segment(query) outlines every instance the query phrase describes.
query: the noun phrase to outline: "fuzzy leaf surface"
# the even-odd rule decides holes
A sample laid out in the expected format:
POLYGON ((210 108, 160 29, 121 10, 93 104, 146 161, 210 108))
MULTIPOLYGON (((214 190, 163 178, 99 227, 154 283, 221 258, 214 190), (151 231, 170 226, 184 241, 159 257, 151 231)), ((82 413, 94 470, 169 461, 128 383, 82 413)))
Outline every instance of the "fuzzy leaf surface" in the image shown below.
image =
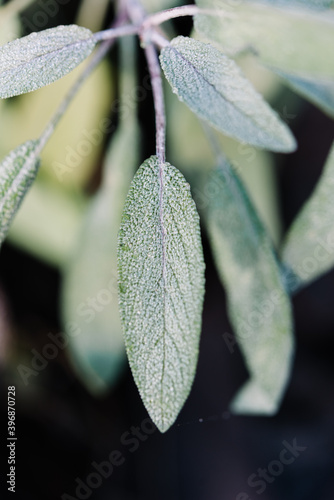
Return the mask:
POLYGON ((200 234, 199 219, 188 185, 180 172, 168 163, 161 164, 156 156, 152 156, 142 164, 135 176, 126 200, 119 237, 119 300, 127 352, 132 372, 143 402, 151 417, 161 432, 165 432, 175 420, 189 394, 196 370, 201 326, 201 319, 204 290, 204 265, 200 234))
POLYGON ((6 237, 11 223, 25 196, 29 188, 36 177, 40 162, 39 156, 36 152, 39 142, 38 140, 32 140, 24 143, 12 151, 4 158, 0 164, 0 245, 6 237))
POLYGON ((0 98, 6 98, 32 91, 54 82, 71 71, 83 61, 93 50, 95 43, 90 30, 75 25, 61 26, 48 29, 40 32, 36 32, 8 43, 0 48, 0 98))
POLYGON ((180 100, 185 102, 193 112, 219 130, 229 136, 250 144, 275 151, 288 152, 295 149, 296 144, 291 132, 244 76, 235 62, 210 45, 185 37, 176 37, 169 46, 163 48, 160 57, 161 64, 167 79, 180 100))
POLYGON ((279 406, 290 374, 293 350, 291 306, 289 297, 283 287, 280 277, 280 270, 274 254, 271 242, 253 207, 239 179, 226 159, 221 159, 218 167, 209 174, 206 192, 210 193, 206 215, 208 232, 217 268, 222 282, 226 290, 229 316, 235 332, 237 340, 249 372, 250 378, 236 395, 231 405, 232 412, 243 414, 274 414, 279 406))

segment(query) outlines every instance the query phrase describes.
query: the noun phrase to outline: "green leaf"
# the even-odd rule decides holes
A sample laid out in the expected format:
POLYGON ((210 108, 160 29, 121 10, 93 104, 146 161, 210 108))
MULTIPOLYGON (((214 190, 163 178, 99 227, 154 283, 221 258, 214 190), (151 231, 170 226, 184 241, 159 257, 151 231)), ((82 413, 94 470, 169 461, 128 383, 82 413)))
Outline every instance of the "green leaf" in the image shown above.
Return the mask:
POLYGON ((36 177, 38 171, 40 160, 37 150, 39 145, 39 140, 30 140, 19 146, 8 154, 0 164, 0 245, 6 236, 12 221, 21 204, 23 199, 32 183, 36 177))
POLYGON ((76 336, 69 336, 69 346, 72 363, 79 376, 91 391, 98 394, 104 392, 114 384, 125 364, 125 350, 121 324, 119 316, 117 289, 117 236, 120 225, 124 203, 135 169, 137 159, 139 130, 136 120, 129 120, 126 126, 122 125, 113 139, 105 161, 105 173, 102 186, 92 202, 84 218, 81 233, 78 239, 76 248, 71 260, 64 270, 64 277, 62 295, 62 313, 65 324, 70 325, 74 320, 81 333, 76 336))
POLYGON ((331 117, 334 117, 334 80, 324 80, 308 77, 301 78, 292 74, 288 74, 278 70, 274 70, 290 88, 314 104, 331 117))
POLYGON ((329 8, 334 4, 333 0, 263 0, 264 2, 279 6, 284 6, 296 4, 297 5, 301 5, 308 8, 321 9, 325 9, 329 8))
POLYGON ((239 179, 228 161, 222 158, 218 166, 208 177, 205 192, 210 193, 206 215, 207 228, 219 274, 226 291, 229 316, 235 331, 236 337, 251 377, 238 393, 230 406, 235 413, 252 414, 274 414, 278 408, 290 375, 293 348, 291 307, 289 298, 283 287, 280 277, 280 271, 271 242, 252 205, 239 179))
POLYGON ((218 0, 198 0, 197 4, 213 8, 213 15, 200 14, 195 17, 195 29, 208 40, 218 44, 225 53, 232 55, 243 50, 251 50, 256 53, 262 62, 273 67, 302 76, 318 76, 324 78, 334 78, 334 72, 333 55, 329 48, 334 46, 334 12, 320 13, 300 7, 290 5, 285 8, 252 1, 231 3, 218 0))
POLYGON ((49 29, 12 41, 0 48, 0 98, 6 98, 35 90, 51 83, 62 77, 71 71, 83 61, 93 50, 95 43, 90 30, 74 25, 68 25, 49 29))
POLYGON ((165 432, 175 420, 189 394, 196 370, 201 326, 201 318, 204 290, 204 266, 200 234, 199 219, 188 185, 180 172, 168 163, 161 164, 156 156, 152 156, 142 164, 133 180, 125 205, 119 237, 119 292, 121 316, 124 330, 126 347, 131 369, 145 407, 161 432, 165 432))
POLYGON ((334 189, 334 142, 325 165, 324 170, 313 193, 299 213, 289 229, 282 248, 282 260, 288 276, 287 285, 292 292, 319 277, 334 266, 334 199, 333 195, 334 189))
POLYGON ((256 91, 242 73, 234 61, 222 54, 212 46, 189 38, 177 37, 167 46, 163 48, 160 57, 161 64, 167 79, 180 100, 185 102, 193 112, 219 130, 229 136, 253 145, 270 149, 274 151, 289 152, 295 149, 296 143, 289 129, 256 91))

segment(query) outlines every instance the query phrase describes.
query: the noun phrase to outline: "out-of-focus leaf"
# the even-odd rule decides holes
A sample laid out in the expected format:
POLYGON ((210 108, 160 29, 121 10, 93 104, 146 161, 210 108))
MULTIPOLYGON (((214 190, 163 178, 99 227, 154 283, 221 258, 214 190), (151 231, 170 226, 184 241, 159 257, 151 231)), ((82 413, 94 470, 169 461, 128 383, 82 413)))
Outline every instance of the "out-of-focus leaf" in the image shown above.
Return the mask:
POLYGON ((178 95, 179 99, 185 102, 193 112, 219 130, 229 136, 248 143, 276 151, 290 152, 295 149, 296 143, 288 127, 280 120, 278 116, 255 90, 250 83, 243 75, 235 62, 224 55, 210 45, 186 37, 177 37, 167 46, 163 48, 160 57, 163 70, 174 92, 178 95))
MULTIPOLYGON (((103 60, 95 70, 74 98, 42 152, 42 163, 39 173, 39 178, 55 185, 61 190, 77 191, 88 183, 100 159, 107 134, 113 131, 115 125, 108 117, 109 111, 115 99, 113 77, 109 61, 103 60)), ((38 137, 51 117, 56 111, 64 97, 86 66, 87 60, 69 74, 51 85, 42 88, 37 92, 28 93, 13 101, 0 100, 3 105, 0 115, 0 154, 5 155, 19 143, 23 142, 32 137, 38 137)))
POLYGON ((142 164, 135 176, 126 200, 119 237, 119 285, 120 307, 127 352, 132 372, 143 402, 151 417, 161 432, 165 432, 175 420, 189 394, 194 377, 197 363, 204 291, 204 265, 200 234, 199 219, 188 185, 180 172, 168 163, 161 164, 155 155, 142 164))
POLYGON ((295 4, 298 6, 302 5, 303 7, 319 9, 325 9, 330 8, 334 4, 333 0, 261 0, 263 1, 270 4, 280 6, 286 6, 290 5, 290 6, 295 4))
POLYGON ((282 247, 282 258, 283 264, 287 273, 287 286, 293 291, 304 286, 320 276, 334 266, 334 199, 333 195, 334 189, 334 142, 325 165, 324 170, 313 193, 293 222, 291 227, 288 232, 284 243, 282 247))
POLYGON ((208 40, 218 44, 225 53, 232 55, 243 50, 253 50, 264 63, 287 72, 292 72, 300 76, 318 76, 324 78, 334 78, 333 54, 330 48, 334 46, 334 15, 331 11, 320 13, 293 5, 285 8, 270 5, 266 3, 250 1, 226 2, 218 0, 197 0, 198 5, 213 8, 213 15, 200 14, 195 17, 195 29, 208 40))
POLYGON ((228 161, 222 158, 217 168, 208 176, 207 191, 211 193, 206 214, 206 222, 216 264, 223 284, 226 290, 229 316, 251 377, 237 394, 231 405, 233 412, 247 414, 274 414, 279 406, 290 374, 293 349, 291 307, 289 298, 283 287, 280 277, 280 271, 271 242, 258 217, 240 181, 228 161))
POLYGON ((10 227, 7 238, 10 243, 48 264, 59 268, 67 262, 77 241, 85 200, 70 193, 62 191, 50 183, 41 181, 38 176, 29 191, 29 195, 25 198, 23 207, 16 215, 10 227))
POLYGON ((67 25, 49 29, 20 38, 9 43, 0 48, 0 98, 6 98, 32 91, 49 84, 66 75, 82 62, 92 51, 96 43, 90 30, 74 25, 67 25))
POLYGON ((282 77, 284 82, 296 92, 317 106, 327 114, 332 117, 334 117, 334 80, 323 80, 315 78, 306 78, 308 77, 301 78, 292 74, 288 74, 277 70, 275 72, 282 77))
MULTIPOLYGON (((201 217, 201 211, 206 209, 211 193, 205 189, 205 177, 212 168, 215 159, 202 125, 199 120, 195 119, 193 113, 178 100, 173 95, 170 88, 166 86, 165 94, 166 100, 167 124, 167 140, 170 160, 172 164, 176 163, 192 187, 192 195, 201 217), (178 132, 182 130, 182 135, 178 132)), ((242 144, 230 138, 211 131, 238 172, 250 196, 274 243, 280 242, 282 232, 278 196, 276 173, 274 166, 273 157, 271 153, 246 144, 242 144)))
POLYGON ((39 143, 38 139, 33 141, 29 141, 19 146, 4 158, 0 164, 0 245, 6 236, 11 223, 25 196, 30 186, 34 180, 37 174, 40 161, 38 150, 39 143))
POLYGON ((79 376, 91 391, 97 393, 102 393, 114 384, 125 363, 125 349, 118 308, 117 285, 117 237, 126 196, 135 168, 137 160, 139 131, 137 123, 133 120, 120 128, 113 139, 105 161, 105 172, 102 187, 91 203, 84 218, 81 234, 78 239, 77 245, 69 265, 65 267, 62 297, 62 308, 65 325, 75 322, 81 332, 78 336, 69 336, 69 346, 72 363, 79 376))

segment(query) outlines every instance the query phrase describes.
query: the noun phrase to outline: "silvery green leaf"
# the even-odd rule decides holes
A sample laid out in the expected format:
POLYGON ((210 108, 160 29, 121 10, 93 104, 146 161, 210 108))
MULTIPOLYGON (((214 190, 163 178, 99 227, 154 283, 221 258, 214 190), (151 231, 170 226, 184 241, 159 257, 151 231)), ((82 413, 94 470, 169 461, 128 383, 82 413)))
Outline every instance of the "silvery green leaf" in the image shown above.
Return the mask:
POLYGON ((125 205, 119 237, 119 300, 127 352, 132 372, 143 402, 151 417, 161 432, 165 432, 175 420, 189 394, 196 370, 201 326, 201 318, 204 290, 204 266, 200 234, 199 219, 188 185, 180 172, 168 163, 161 164, 156 156, 152 156, 142 164, 135 176, 129 191, 125 205))
POLYGON ((12 151, 4 158, 0 164, 0 245, 6 236, 12 221, 21 204, 23 199, 37 174, 40 162, 39 153, 36 152, 39 144, 39 140, 32 140, 24 143, 12 151))
POLYGON ((316 78, 311 78, 305 77, 303 78, 276 70, 275 72, 280 76, 289 87, 302 96, 314 104, 330 116, 334 118, 334 80, 323 80, 316 78))
POLYGON ((300 76, 317 76, 323 78, 333 78, 334 74, 333 56, 330 47, 334 46, 334 15, 333 11, 317 12, 300 6, 292 5, 284 7, 273 6, 267 3, 251 1, 225 2, 221 0, 211 0, 207 1, 199 0, 198 4, 212 7, 214 15, 200 14, 195 17, 195 29, 208 40, 216 44, 227 54, 233 55, 243 50, 253 50, 262 62, 286 72, 292 72, 300 76))
POLYGON ((167 79, 180 100, 184 101, 193 112, 219 130, 229 136, 250 144, 275 151, 288 152, 295 150, 296 143, 289 129, 256 91, 242 73, 234 61, 222 54, 212 46, 193 39, 182 37, 177 37, 167 46, 162 49, 160 57, 161 64, 167 79))
POLYGON ((269 3, 273 5, 282 6, 294 6, 294 4, 298 6, 302 5, 304 7, 318 9, 325 9, 329 8, 334 4, 333 0, 261 0, 265 2, 265 3, 269 3))
POLYGON ((287 285, 292 292, 299 288, 304 286, 320 276, 334 266, 334 199, 333 195, 334 189, 334 142, 325 165, 324 170, 313 193, 293 222, 291 227, 288 231, 285 241, 282 248, 282 259, 287 275, 287 285))
POLYGON ((81 333, 75 336, 69 335, 69 350, 72 363, 79 376, 92 392, 102 393, 114 384, 125 364, 125 349, 121 323, 119 317, 117 275, 117 236, 120 225, 124 203, 135 169, 137 159, 139 131, 136 120, 128 120, 127 125, 122 125, 113 138, 105 162, 105 171, 102 186, 89 207, 84 217, 81 233, 71 260, 65 268, 62 295, 62 313, 65 325, 75 322, 81 333))
POLYGON ((283 287, 280 277, 280 271, 271 242, 252 205, 240 181, 228 161, 222 158, 217 168, 209 174, 205 192, 210 193, 206 215, 206 223, 215 261, 221 279, 226 291, 229 316, 235 332, 237 340, 249 371, 250 378, 237 394, 231 405, 233 412, 247 414, 272 414, 277 411, 290 375, 293 349, 291 307, 289 298, 283 287))
POLYGON ((82 62, 91 52, 95 46, 95 42, 89 29, 73 25, 68 25, 49 29, 26 36, 8 43, 0 48, 0 97, 5 98, 32 91, 49 84, 66 75, 82 62))

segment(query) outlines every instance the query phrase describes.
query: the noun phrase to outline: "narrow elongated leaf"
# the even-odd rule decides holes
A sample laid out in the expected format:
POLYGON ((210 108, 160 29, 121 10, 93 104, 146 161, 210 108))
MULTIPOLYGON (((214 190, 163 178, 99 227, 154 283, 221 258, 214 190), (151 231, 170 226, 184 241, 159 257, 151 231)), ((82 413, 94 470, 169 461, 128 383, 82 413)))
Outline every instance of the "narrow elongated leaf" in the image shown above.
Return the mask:
POLYGON ((333 0, 262 0, 273 5, 281 6, 282 5, 284 6, 291 5, 295 4, 300 6, 301 5, 304 7, 318 9, 326 9, 330 8, 333 4, 333 0))
POLYGON ((105 174, 102 187, 92 202, 84 218, 81 234, 78 240, 76 249, 69 264, 64 270, 64 276, 62 296, 62 304, 64 323, 70 325, 74 320, 81 333, 76 336, 69 336, 69 345, 72 362, 79 376, 93 393, 102 393, 114 384, 126 360, 124 343, 118 307, 117 286, 117 236, 121 221, 124 204, 134 171, 137 159, 139 130, 135 120, 131 120, 117 131, 106 159, 105 174))
POLYGON ((160 164, 157 157, 153 156, 142 164, 133 181, 126 202, 119 237, 119 287, 120 307, 125 337, 126 347, 131 369, 143 401, 152 419, 162 432, 166 431, 174 422, 188 395, 194 378, 197 362, 204 288, 204 268, 198 215, 188 185, 180 172, 168 163, 160 164))
POLYGON ((327 114, 332 117, 334 117, 334 80, 324 80, 307 77, 301 78, 292 74, 288 74, 281 71, 275 71, 284 81, 284 82, 296 92, 317 106, 327 114))
POLYGON ((288 152, 294 150, 296 146, 295 141, 289 129, 255 90, 249 81, 245 78, 235 62, 224 55, 210 45, 186 37, 178 37, 163 49, 160 56, 161 64, 167 79, 180 100, 184 101, 193 112, 219 130, 229 136, 256 146, 267 148, 276 151, 288 152))
POLYGON ((206 214, 208 231, 216 264, 227 295, 229 316, 251 377, 241 389, 230 406, 235 413, 258 414, 272 414, 276 412, 284 392, 290 373, 293 349, 291 309, 290 301, 280 280, 280 270, 269 238, 258 217, 240 181, 227 161, 221 158, 220 165, 209 176, 205 192, 211 193, 206 214))
POLYGON ((334 142, 331 151, 329 155, 320 179, 313 193, 300 212, 297 216, 288 232, 282 248, 282 260, 288 275, 293 278, 289 285, 293 284, 292 291, 303 286, 317 278, 334 266, 334 199, 333 195, 334 189, 334 142))
POLYGON ((37 174, 39 166, 40 159, 36 151, 39 144, 39 140, 31 140, 19 146, 8 154, 0 164, 0 245, 6 236, 12 221, 24 197, 37 174))
POLYGON ((321 13, 293 5, 285 8, 270 5, 266 3, 253 1, 227 2, 220 0, 197 0, 199 5, 212 6, 214 15, 200 14, 195 17, 195 27, 197 31, 210 41, 217 43, 226 54, 233 54, 246 49, 250 49, 255 52, 262 62, 287 72, 292 72, 302 76, 318 76, 324 78, 334 78, 333 55, 329 48, 334 46, 334 12, 321 13))
POLYGON ((49 84, 64 76, 81 63, 93 50, 95 43, 90 30, 74 25, 68 25, 49 29, 12 41, 0 48, 0 97, 5 98, 32 91, 49 84))

